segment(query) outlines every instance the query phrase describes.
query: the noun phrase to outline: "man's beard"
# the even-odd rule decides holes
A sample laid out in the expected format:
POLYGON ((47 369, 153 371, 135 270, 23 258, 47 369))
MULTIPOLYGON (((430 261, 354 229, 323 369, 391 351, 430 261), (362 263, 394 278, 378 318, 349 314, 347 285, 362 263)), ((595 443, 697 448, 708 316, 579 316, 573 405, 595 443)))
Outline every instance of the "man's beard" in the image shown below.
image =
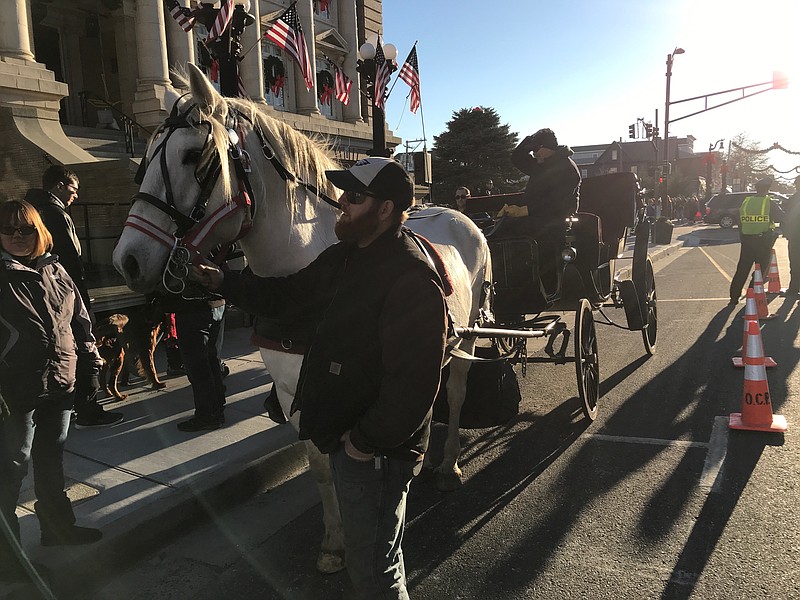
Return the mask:
POLYGON ((378 210, 378 205, 372 207, 369 211, 356 218, 351 215, 347 215, 347 220, 343 222, 344 214, 340 217, 335 226, 335 232, 338 239, 343 242, 356 243, 372 234, 379 227, 378 210))

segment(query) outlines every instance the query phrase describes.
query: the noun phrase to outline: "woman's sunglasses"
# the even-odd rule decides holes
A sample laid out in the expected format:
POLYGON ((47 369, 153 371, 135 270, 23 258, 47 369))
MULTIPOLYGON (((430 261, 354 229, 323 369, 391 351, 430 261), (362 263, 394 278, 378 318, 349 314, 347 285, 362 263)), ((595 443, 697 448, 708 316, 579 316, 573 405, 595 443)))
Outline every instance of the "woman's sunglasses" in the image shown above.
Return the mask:
POLYGON ((12 236, 16 233, 20 234, 22 236, 26 236, 33 235, 37 231, 35 226, 29 225, 15 227, 9 226, 0 228, 0 231, 3 235, 12 236))
POLYGON ((456 194, 455 197, 455 199, 464 199, 468 198, 468 196, 463 194, 456 194))

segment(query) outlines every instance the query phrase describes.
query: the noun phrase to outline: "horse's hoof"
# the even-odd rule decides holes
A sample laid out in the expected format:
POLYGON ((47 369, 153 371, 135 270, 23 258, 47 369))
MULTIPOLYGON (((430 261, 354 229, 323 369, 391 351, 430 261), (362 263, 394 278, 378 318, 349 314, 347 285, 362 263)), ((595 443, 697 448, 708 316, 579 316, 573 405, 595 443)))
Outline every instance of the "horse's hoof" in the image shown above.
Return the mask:
POLYGON ((151 385, 153 389, 163 389, 167 387, 167 384, 163 382, 155 382, 151 385))
POLYGON ((129 396, 126 394, 118 394, 120 395, 116 395, 116 397, 118 401, 122 401, 126 399, 129 396))
POLYGON ((344 557, 334 553, 324 552, 320 552, 316 564, 318 572, 326 574, 331 574, 339 572, 346 567, 344 557))
POLYGON ((437 473, 437 477, 436 486, 439 491, 446 492, 456 491, 462 487, 462 480, 460 475, 453 472, 447 473, 437 473))

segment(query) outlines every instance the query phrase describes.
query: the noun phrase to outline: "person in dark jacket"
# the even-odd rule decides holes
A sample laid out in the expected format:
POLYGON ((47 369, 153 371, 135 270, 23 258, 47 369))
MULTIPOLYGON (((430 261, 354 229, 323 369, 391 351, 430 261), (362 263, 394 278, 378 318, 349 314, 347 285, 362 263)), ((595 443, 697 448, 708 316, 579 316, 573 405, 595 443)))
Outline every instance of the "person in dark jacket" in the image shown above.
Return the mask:
POLYGON ((784 202, 782 207, 786 215, 785 222, 781 222, 781 231, 788 241, 788 251, 790 267, 790 282, 788 288, 782 291, 782 295, 789 297, 797 297, 800 293, 800 175, 794 179, 795 193, 784 202))
MULTIPOLYGON (((67 209, 78 199, 79 179, 75 173, 59 165, 52 165, 45 170, 42 176, 42 189, 30 189, 24 198, 38 210, 45 226, 52 235, 54 252, 78 289, 84 304, 91 317, 91 305, 81 255, 81 245, 72 219, 67 209)), ((107 412, 99 404, 97 400, 99 389, 91 386, 92 378, 98 375, 92 367, 81 362, 78 366, 78 378, 76 384, 74 406, 77 414, 76 427, 102 427, 116 424, 123 420, 123 414, 119 412, 107 412)))
POLYGON ((342 212, 335 229, 340 241, 296 274, 280 278, 259 278, 252 274, 225 273, 206 265, 194 268, 192 275, 247 311, 260 315, 311 314, 316 329, 303 361, 295 402, 300 411, 300 438, 309 439, 324 453, 329 453, 344 528, 347 568, 359 598, 408 599, 401 547, 407 494, 412 477, 419 472, 428 444, 433 403, 438 389, 446 335, 446 312, 440 279, 402 225, 413 198, 413 182, 400 164, 390 159, 374 157, 360 160, 347 171, 327 171, 327 178, 342 190, 342 212))
POLYGON ((568 146, 559 145, 553 130, 545 128, 523 139, 512 153, 511 160, 514 165, 529 177, 524 196, 528 214, 524 224, 525 232, 537 241, 542 281, 546 290, 551 291, 556 283, 556 271, 564 243, 565 219, 578 211, 581 178, 579 170, 571 157, 573 152, 568 146))
POLYGON ((102 538, 100 530, 76 526, 70 501, 66 494, 63 467, 63 448, 69 427, 78 357, 98 367, 101 361, 91 330, 89 315, 76 286, 62 265, 49 252, 53 241, 36 210, 29 203, 11 200, 0 205, 0 242, 3 248, 0 269, 0 404, 6 407, 0 413, 0 571, 3 579, 23 579, 25 558, 21 550, 19 525, 15 512, 22 482, 32 458, 36 498, 35 509, 40 524, 42 545, 48 546, 92 543, 102 538))

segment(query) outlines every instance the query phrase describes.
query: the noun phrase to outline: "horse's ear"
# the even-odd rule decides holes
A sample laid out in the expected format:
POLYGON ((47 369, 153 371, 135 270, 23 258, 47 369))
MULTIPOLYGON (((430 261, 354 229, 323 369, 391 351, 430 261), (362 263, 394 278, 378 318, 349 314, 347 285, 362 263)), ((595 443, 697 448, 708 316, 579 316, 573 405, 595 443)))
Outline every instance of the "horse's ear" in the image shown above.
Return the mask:
POLYGON ((193 99, 201 109, 206 107, 218 105, 217 93, 204 73, 195 64, 187 63, 187 67, 189 78, 189 85, 193 99))
POLYGON ((181 93, 177 90, 171 86, 167 86, 165 91, 164 100, 164 105, 168 114, 171 111, 176 102, 178 102, 181 97, 181 93))

